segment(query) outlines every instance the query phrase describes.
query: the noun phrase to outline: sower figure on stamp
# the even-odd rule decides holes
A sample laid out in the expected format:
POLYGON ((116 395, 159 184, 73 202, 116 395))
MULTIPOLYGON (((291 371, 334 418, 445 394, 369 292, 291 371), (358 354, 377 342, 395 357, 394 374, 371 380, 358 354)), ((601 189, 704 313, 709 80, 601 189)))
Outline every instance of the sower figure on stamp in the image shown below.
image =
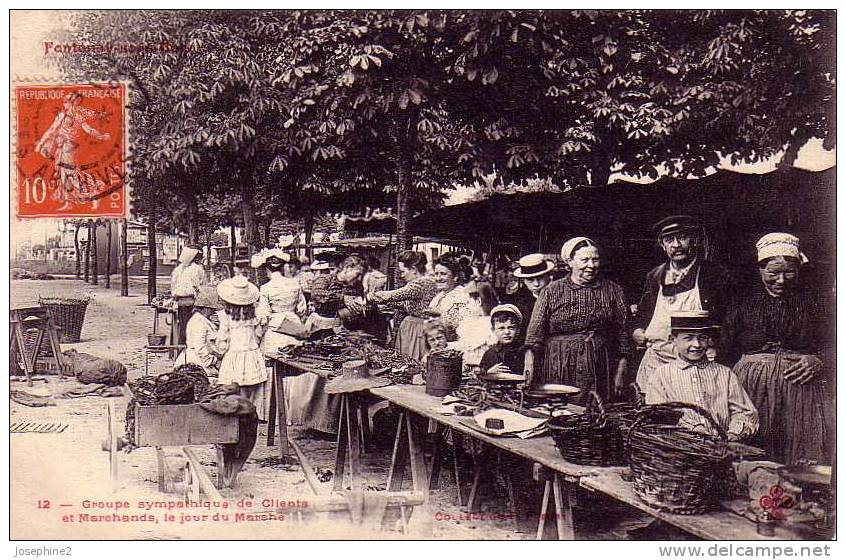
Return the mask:
POLYGON ((653 231, 667 256, 667 261, 658 266, 648 273, 635 318, 635 327, 632 336, 637 345, 646 349, 637 373, 637 382, 642 387, 648 384, 650 375, 658 368, 675 360, 676 352, 670 340, 670 317, 672 313, 707 310, 718 323, 723 317, 732 284, 730 276, 724 268, 705 260, 700 253, 702 242, 702 229, 693 217, 685 215, 666 217, 653 226, 653 231))
POLYGON ((63 211, 70 207, 71 202, 91 202, 95 211, 100 201, 94 195, 106 188, 106 183, 81 168, 77 153, 83 133, 101 141, 109 140, 110 135, 94 129, 87 121, 103 114, 86 108, 79 104, 82 97, 79 93, 69 93, 64 98, 62 111, 58 113, 51 125, 43 135, 35 147, 36 151, 55 163, 54 175, 58 182, 56 196, 64 200, 64 205, 58 210, 63 211))

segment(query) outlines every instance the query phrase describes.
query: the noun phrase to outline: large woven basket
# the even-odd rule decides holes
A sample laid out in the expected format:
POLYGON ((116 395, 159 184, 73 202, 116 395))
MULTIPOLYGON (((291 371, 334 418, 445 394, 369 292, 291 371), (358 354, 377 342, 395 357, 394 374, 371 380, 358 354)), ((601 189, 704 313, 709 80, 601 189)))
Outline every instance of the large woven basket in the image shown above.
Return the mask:
POLYGON ((39 298, 39 303, 48 309, 55 324, 60 328, 61 343, 72 343, 79 342, 84 321, 87 306, 90 300, 86 298, 82 299, 49 297, 47 298, 39 298))
POLYGON ((571 463, 583 465, 614 466, 626 464, 623 439, 620 427, 620 418, 634 410, 634 405, 611 405, 613 412, 609 413, 608 409, 596 392, 590 392, 591 398, 585 413, 554 417, 548 423, 548 427, 558 449, 564 459, 571 463))
POLYGON ((673 402, 642 407, 628 433, 626 447, 631 468, 635 492, 642 501, 657 509, 678 514, 694 514, 706 512, 715 505, 720 497, 731 462, 726 433, 706 410, 693 404, 673 402), (692 430, 677 424, 681 416, 688 410, 696 411, 713 429, 717 435, 692 430))

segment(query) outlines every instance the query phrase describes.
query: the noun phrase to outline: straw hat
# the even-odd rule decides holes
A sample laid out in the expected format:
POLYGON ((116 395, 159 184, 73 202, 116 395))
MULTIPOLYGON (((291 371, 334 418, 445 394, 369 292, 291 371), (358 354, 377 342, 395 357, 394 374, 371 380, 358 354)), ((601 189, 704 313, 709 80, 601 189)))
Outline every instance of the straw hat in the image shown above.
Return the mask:
POLYGON ((372 388, 381 387, 389 385, 393 382, 389 379, 384 377, 380 377, 379 374, 387 372, 390 368, 370 369, 364 360, 353 360, 344 363, 342 366, 342 375, 328 382, 325 386, 324 390, 327 394, 348 393, 356 392, 372 388))
POLYGON ((693 331, 714 332, 719 331, 720 328, 713 319, 707 310, 699 311, 676 311, 671 313, 671 330, 674 334, 679 331, 693 331))
POLYGON ((517 278, 530 278, 544 275, 550 273, 555 267, 554 262, 545 258, 543 254, 537 253, 521 257, 518 262, 518 266, 512 275, 517 278))
POLYGON ((269 258, 274 257, 284 262, 290 262, 290 255, 280 248, 272 248, 270 249, 264 249, 251 257, 251 266, 254 268, 258 268, 266 263, 269 258))
POLYGON ((212 286, 202 286, 199 290, 195 298, 194 305, 195 308, 200 307, 204 307, 217 310, 222 309, 217 291, 212 286))
POLYGON ((217 285, 217 293, 222 301, 235 305, 251 305, 258 301, 260 292, 258 287, 251 283, 244 276, 234 276, 236 277, 224 280, 217 285))
POLYGON ((198 249, 190 247, 184 247, 181 253, 178 260, 180 264, 185 265, 191 264, 200 252, 198 249))

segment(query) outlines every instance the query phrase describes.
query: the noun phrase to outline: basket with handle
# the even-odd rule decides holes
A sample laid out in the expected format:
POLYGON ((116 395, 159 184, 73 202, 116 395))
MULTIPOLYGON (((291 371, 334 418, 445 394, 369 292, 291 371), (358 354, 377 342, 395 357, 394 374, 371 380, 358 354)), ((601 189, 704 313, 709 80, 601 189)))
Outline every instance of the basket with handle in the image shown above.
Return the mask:
POLYGON ((613 415, 608 413, 606 406, 597 393, 592 391, 585 413, 554 417, 548 423, 548 427, 558 449, 564 459, 571 463, 583 465, 612 466, 625 464, 625 458, 622 439, 617 421, 613 415))
POLYGON ((694 514, 706 512, 715 505, 729 470, 731 459, 725 430, 719 426, 707 410, 689 403, 672 402, 661 404, 644 406, 638 413, 628 433, 626 446, 635 492, 643 502, 657 509, 678 514, 694 514), (688 411, 693 411, 703 418, 712 430, 706 433, 697 431, 678 425, 678 420, 688 411))
POLYGON ((87 306, 91 298, 39 297, 39 304, 47 308, 55 325, 60 328, 61 343, 72 343, 79 342, 84 321, 87 306))

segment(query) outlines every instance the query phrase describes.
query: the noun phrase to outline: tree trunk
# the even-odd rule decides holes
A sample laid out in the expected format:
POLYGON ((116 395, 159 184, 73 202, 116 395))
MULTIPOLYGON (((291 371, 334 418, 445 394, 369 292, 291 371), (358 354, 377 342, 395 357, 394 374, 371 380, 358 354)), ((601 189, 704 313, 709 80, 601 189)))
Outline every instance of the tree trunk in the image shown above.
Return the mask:
POLYGON ((112 222, 107 220, 105 224, 107 228, 106 236, 107 248, 106 257, 105 280, 105 286, 107 289, 110 288, 111 267, 112 263, 111 255, 112 245, 112 222))
POLYGON ((156 237, 156 231, 155 227, 156 219, 156 208, 155 203, 151 205, 150 212, 148 219, 148 230, 147 234, 148 242, 148 268, 147 281, 148 305, 157 296, 157 288, 156 284, 157 276, 157 260, 156 237))
POLYGON ((595 153, 592 158, 590 170, 589 169, 590 176, 588 184, 593 187, 603 187, 607 185, 611 173, 612 159, 599 143, 595 148, 595 153))
POLYGON ((265 247, 269 247, 277 243, 271 243, 271 234, 272 218, 268 217, 266 222, 264 224, 264 243, 265 247))
POLYGON ((230 268, 234 275, 234 273, 236 262, 236 227, 234 223, 230 223, 230 268))
POLYGON ((121 221, 121 271, 121 296, 125 297, 129 295, 128 290, 128 245, 127 241, 128 227, 128 220, 124 217, 121 221))
MULTIPOLYGON (((409 186, 407 183, 410 178, 407 169, 401 168, 398 174, 397 209, 396 247, 395 256, 395 261, 403 251, 413 248, 412 238, 409 228, 410 211, 409 204, 409 186)), ((398 263, 394 261, 396 282, 400 283, 398 263)))
POLYGON ((90 279, 90 260, 91 238, 91 226, 90 221, 86 224, 87 238, 84 254, 84 282, 89 283, 90 279))
POLYGON ((97 220, 92 220, 90 223, 90 239, 91 261, 92 285, 99 285, 98 268, 98 261, 97 232, 98 224, 97 220))
POLYGON ((304 217, 304 242, 306 246, 306 255, 310 262, 313 258, 313 249, 312 245, 314 225, 314 215, 311 212, 304 217))
POLYGON ((200 247, 199 220, 199 215, 196 198, 191 194, 186 203, 187 205, 188 233, 189 238, 188 242, 191 247, 200 247))
POLYGON ((81 228, 81 223, 76 223, 75 225, 74 242, 76 263, 75 270, 75 277, 79 280, 81 277, 81 268, 82 256, 80 253, 79 232, 81 228))
MULTIPOLYGON (((252 255, 257 252, 257 248, 260 241, 260 234, 255 210, 255 206, 253 198, 253 192, 248 188, 244 188, 241 194, 241 204, 244 223, 244 240, 247 246, 248 254, 252 255)), ((256 271, 253 270, 252 279, 253 283, 257 281, 256 271)))
POLYGON ((204 268, 208 273, 211 269, 211 230, 207 229, 205 233, 205 251, 204 268))

